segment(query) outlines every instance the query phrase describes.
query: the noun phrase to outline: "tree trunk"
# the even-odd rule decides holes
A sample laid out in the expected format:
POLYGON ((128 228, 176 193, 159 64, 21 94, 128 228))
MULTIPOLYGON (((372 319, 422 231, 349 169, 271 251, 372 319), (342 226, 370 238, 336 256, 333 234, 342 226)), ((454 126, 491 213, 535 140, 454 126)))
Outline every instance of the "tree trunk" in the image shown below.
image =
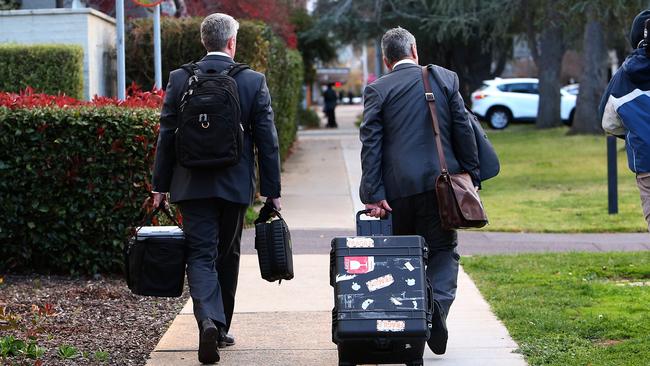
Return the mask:
POLYGON ((565 50, 565 46, 563 40, 563 30, 560 22, 550 22, 541 34, 539 45, 539 54, 536 62, 539 73, 539 100, 536 127, 541 128, 550 128, 562 125, 560 112, 561 100, 561 92, 560 94, 561 82, 560 78, 561 74, 562 60, 565 50))
POLYGON ((185 0, 174 0, 175 5, 177 10, 176 9, 175 17, 186 17, 188 16, 187 7, 185 3, 185 0))
POLYGON ((605 41, 605 37, 602 24, 597 18, 593 9, 589 8, 587 15, 588 18, 585 27, 583 41, 583 52, 584 68, 581 76, 580 87, 574 119, 570 133, 573 134, 602 134, 601 122, 599 118, 598 108, 602 94, 606 86, 606 80, 608 57, 605 41))

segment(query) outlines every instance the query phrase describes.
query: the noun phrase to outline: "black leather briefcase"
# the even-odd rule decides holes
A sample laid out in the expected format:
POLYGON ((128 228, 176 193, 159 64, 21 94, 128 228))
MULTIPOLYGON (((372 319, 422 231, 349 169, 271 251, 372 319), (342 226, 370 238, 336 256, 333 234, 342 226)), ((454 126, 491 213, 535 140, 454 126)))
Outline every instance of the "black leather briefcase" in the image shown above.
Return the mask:
POLYGON ((288 227, 286 223, 280 214, 272 205, 267 203, 261 209, 258 217, 255 222, 255 247, 258 253, 259 266, 262 278, 270 282, 286 280, 294 278, 292 253, 291 236, 288 227))
POLYGON ((137 227, 135 233, 129 240, 125 250, 126 278, 129 289, 136 295, 161 297, 178 297, 182 295, 184 283, 186 260, 186 250, 185 239, 183 230, 165 206, 155 210, 145 217, 141 225, 137 227), (176 226, 150 226, 152 219, 161 210, 176 226))

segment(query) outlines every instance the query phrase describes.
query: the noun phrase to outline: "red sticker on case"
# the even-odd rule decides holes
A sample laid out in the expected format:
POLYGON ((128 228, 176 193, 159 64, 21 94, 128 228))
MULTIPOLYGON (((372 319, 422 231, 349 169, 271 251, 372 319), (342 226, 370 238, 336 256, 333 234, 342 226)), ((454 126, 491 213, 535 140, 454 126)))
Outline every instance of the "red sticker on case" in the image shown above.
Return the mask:
POLYGON ((344 257, 344 264, 346 272, 350 274, 363 274, 368 273, 373 271, 375 266, 374 257, 370 256, 371 257, 344 257))

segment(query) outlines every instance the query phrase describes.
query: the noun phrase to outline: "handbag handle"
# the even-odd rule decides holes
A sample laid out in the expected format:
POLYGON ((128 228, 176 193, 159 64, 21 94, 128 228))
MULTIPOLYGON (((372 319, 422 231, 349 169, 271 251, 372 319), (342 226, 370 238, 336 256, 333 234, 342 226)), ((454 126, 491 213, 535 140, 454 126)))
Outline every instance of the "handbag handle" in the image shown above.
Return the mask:
POLYGON ((144 217, 138 226, 137 225, 136 234, 144 225, 151 225, 153 219, 158 213, 162 211, 175 225, 182 229, 182 226, 170 212, 168 204, 164 202, 144 217))
POLYGON ((432 121, 433 128, 439 160, 442 175, 448 174, 448 170, 443 150, 438 119, 437 115, 435 97, 432 90, 429 78, 429 71, 427 66, 421 67, 424 86, 425 92, 425 98, 427 102, 432 121))

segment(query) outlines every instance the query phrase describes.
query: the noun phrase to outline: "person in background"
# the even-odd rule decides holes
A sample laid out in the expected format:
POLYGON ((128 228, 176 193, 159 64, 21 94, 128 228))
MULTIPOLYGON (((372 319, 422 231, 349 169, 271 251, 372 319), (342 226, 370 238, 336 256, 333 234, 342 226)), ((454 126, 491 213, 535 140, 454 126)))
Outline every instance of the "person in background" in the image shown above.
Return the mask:
POLYGON ((351 90, 349 91, 348 92, 348 97, 349 99, 348 104, 352 105, 353 104, 354 104, 353 100, 354 96, 351 90))
POLYGON ((335 116, 335 110, 337 103, 338 98, 337 94, 333 89, 333 84, 329 83, 327 88, 323 95, 324 97, 324 113, 326 114, 328 121, 326 127, 329 128, 336 128, 338 127, 335 116))
POLYGON ((640 191, 642 209, 650 232, 650 60, 649 56, 650 30, 650 8, 638 14, 633 22, 630 34, 631 45, 634 50, 615 74, 611 80, 602 98, 600 106, 600 113, 602 117, 602 127, 607 133, 625 140, 629 167, 636 175, 637 185, 640 191))

